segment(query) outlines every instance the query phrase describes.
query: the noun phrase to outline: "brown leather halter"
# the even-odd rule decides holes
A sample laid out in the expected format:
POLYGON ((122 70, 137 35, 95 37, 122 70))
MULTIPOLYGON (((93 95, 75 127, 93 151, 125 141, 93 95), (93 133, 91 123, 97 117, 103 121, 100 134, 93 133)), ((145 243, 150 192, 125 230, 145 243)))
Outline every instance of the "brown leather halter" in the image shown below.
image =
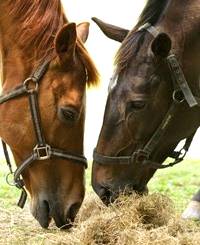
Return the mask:
MULTIPOLYGON (((54 156, 74 161, 74 163, 82 164, 87 169, 87 159, 83 155, 79 155, 66 152, 65 150, 53 148, 49 145, 46 142, 41 125, 41 121, 40 112, 38 101, 38 90, 40 82, 47 71, 50 61, 47 61, 37 68, 35 72, 20 85, 8 93, 0 96, 0 104, 4 103, 9 100, 20 97, 21 96, 28 95, 29 99, 29 103, 31 114, 33 124, 36 138, 37 139, 37 143, 29 157, 23 161, 17 169, 13 173, 11 163, 6 144, 3 140, 2 142, 5 156, 7 164, 10 170, 10 173, 7 177, 7 182, 12 186, 13 185, 22 190, 21 196, 17 206, 23 208, 27 198, 27 194, 24 186, 24 182, 21 176, 24 170, 30 166, 33 162, 37 160, 42 161, 50 158, 54 156), (8 178, 10 174, 13 175, 14 180, 13 184, 11 184, 8 178)), ((87 78, 87 71, 86 73, 86 80, 87 78)))
MULTIPOLYGON (((173 166, 183 160, 191 144, 196 131, 189 137, 185 139, 185 143, 183 147, 180 151, 172 151, 169 157, 173 158, 174 160, 173 162, 166 165, 162 165, 159 163, 153 162, 150 158, 153 152, 157 146, 160 142, 164 134, 167 130, 172 120, 175 116, 177 110, 185 100, 191 109, 196 106, 200 106, 200 99, 195 97, 192 92, 186 80, 183 72, 175 55, 171 53, 166 59, 169 69, 173 83, 173 93, 172 95, 173 101, 161 123, 143 149, 133 152, 133 154, 129 156, 107 156, 100 154, 94 150, 93 157, 95 163, 103 165, 107 165, 116 163, 119 164, 134 164, 132 163, 140 164, 141 166, 157 169, 162 169, 173 166)), ((141 27, 140 27, 138 31, 142 31, 145 30, 155 37, 159 34, 155 27, 148 23, 147 23, 141 27)))

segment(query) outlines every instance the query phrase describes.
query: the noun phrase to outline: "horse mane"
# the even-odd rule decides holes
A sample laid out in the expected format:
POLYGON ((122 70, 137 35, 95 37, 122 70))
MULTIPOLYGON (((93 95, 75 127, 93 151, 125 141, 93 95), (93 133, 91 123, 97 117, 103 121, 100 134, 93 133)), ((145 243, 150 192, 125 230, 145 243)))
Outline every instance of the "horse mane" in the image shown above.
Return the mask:
MULTIPOLYGON (((13 19, 19 26, 16 31, 15 36, 15 41, 20 44, 21 49, 28 52, 28 47, 34 47, 35 52, 34 55, 34 59, 37 60, 38 65, 46 59, 50 59, 55 56, 54 40, 57 33, 63 26, 68 21, 65 15, 62 7, 61 0, 22 0, 18 1, 8 0, 6 1, 8 12, 13 19)), ((95 85, 98 80, 98 73, 87 51, 79 40, 77 43, 77 52, 80 58, 84 64, 88 72, 88 85, 95 85)))
POLYGON ((67 20, 64 14, 60 0, 23 0, 17 1, 9 0, 6 2, 9 12, 10 16, 14 19, 12 20, 19 24, 19 28, 16 28, 15 39, 16 42, 19 43, 21 48, 27 51, 28 47, 34 47, 36 59, 41 60, 50 56, 52 53, 54 39, 57 32, 64 24, 67 20))
POLYGON ((133 57, 140 49, 140 48, 143 44, 145 39, 146 31, 138 31, 138 28, 148 22, 152 25, 155 25, 162 17, 165 11, 168 7, 171 1, 172 0, 148 0, 148 1, 143 10, 135 27, 130 31, 128 35, 124 40, 115 57, 115 64, 117 67, 117 73, 118 73, 124 69, 128 65, 130 61, 133 57))

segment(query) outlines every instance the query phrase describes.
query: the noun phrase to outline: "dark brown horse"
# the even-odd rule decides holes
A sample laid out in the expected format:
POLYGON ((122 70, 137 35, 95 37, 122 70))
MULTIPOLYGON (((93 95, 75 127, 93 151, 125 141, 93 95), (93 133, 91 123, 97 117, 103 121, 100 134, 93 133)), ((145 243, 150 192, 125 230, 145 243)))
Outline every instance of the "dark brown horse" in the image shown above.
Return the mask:
MULTIPOLYGON (((130 31, 103 22, 95 18, 94 20, 108 37, 122 43, 116 57, 116 68, 111 83, 105 111, 104 119, 97 146, 95 150, 92 175, 92 184, 95 191, 105 203, 114 200, 120 191, 133 189, 143 194, 147 189, 147 184, 157 169, 164 168, 162 164, 169 155, 175 159, 171 166, 181 161, 188 149, 193 136, 200 124, 200 113, 199 102, 200 90, 199 86, 200 70, 200 0, 161 0, 148 0, 136 26, 130 31), (173 150, 182 139, 187 139, 183 148, 179 153, 173 150)), ((200 193, 197 193, 193 200, 196 204, 196 217, 200 219, 200 193)))
POLYGON ((16 1, 6 0, 0 2, 0 43, 2 60, 3 94, 0 98, 1 103, 0 112, 0 134, 3 140, 10 146, 18 168, 14 175, 16 185, 24 190, 23 182, 31 197, 31 211, 42 227, 47 228, 52 217, 58 227, 70 227, 83 200, 85 191, 84 182, 84 172, 86 161, 83 155, 83 146, 86 92, 86 85, 96 85, 98 78, 98 73, 88 53, 83 45, 87 38, 89 30, 89 23, 83 23, 77 26, 73 23, 69 23, 63 12, 60 0, 22 0, 16 1))

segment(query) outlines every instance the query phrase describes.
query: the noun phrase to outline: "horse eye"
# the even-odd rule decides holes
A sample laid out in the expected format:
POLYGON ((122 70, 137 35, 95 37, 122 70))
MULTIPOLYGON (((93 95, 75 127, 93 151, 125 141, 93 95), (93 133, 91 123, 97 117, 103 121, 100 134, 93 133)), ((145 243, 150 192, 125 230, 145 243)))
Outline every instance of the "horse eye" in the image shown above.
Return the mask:
POLYGON ((127 103, 126 112, 139 111, 145 108, 146 104, 146 101, 137 100, 135 101, 130 101, 127 103))
POLYGON ((59 118, 63 121, 68 121, 73 122, 77 121, 79 114, 74 108, 70 107, 60 107, 59 110, 59 114, 58 112, 59 118))
POLYGON ((74 112, 70 110, 63 110, 63 114, 65 118, 71 121, 75 121, 76 116, 74 112))

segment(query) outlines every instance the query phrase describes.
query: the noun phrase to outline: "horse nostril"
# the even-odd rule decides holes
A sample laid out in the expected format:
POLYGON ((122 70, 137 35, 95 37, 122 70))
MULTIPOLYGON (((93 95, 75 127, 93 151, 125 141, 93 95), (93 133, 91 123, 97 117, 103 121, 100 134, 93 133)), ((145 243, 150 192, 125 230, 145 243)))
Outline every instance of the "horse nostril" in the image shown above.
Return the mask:
POLYGON ((58 227, 63 230, 70 229, 73 225, 73 223, 77 213, 78 213, 79 210, 81 205, 81 202, 77 202, 77 203, 72 204, 67 211, 67 214, 65 219, 65 223, 61 226, 58 227))
POLYGON ((44 200, 43 203, 46 208, 46 209, 49 214, 50 210, 50 209, 48 201, 44 200))
POLYGON ((113 193, 109 187, 104 186, 102 187, 101 187, 98 193, 99 196, 102 201, 105 205, 109 205, 112 201, 112 199, 113 193))
POLYGON ((32 214, 38 221, 43 228, 48 228, 49 225, 51 220, 50 211, 50 209, 48 201, 44 200, 40 200, 42 201, 38 201, 33 207, 32 205, 32 211, 31 209, 32 214))
POLYGON ((80 208, 81 204, 82 203, 78 202, 73 204, 72 204, 69 209, 67 215, 67 219, 71 221, 72 223, 74 220, 74 219, 76 216, 80 208))

